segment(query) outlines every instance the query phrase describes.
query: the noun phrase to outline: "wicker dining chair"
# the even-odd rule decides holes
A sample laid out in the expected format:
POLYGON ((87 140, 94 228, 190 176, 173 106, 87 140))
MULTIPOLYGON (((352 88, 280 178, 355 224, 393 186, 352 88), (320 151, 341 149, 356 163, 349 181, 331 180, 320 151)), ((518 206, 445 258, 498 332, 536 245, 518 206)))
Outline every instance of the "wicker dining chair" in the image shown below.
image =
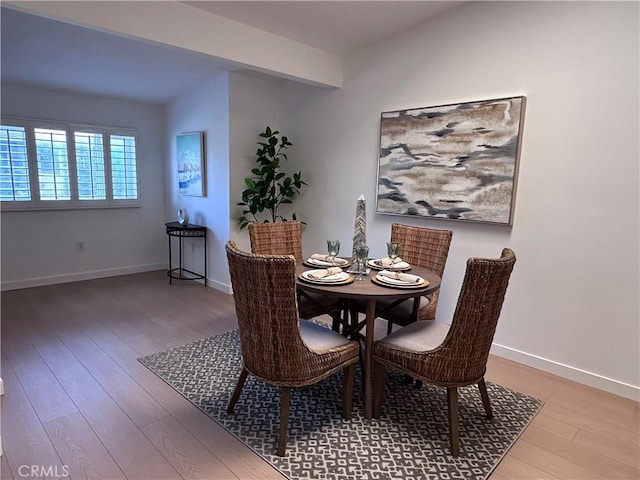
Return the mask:
MULTIPOLYGON (((435 272, 442 278, 444 271, 452 238, 452 231, 410 226, 402 224, 394 223, 391 227, 391 241, 400 244, 400 257, 410 264, 427 268, 435 272)), ((391 333, 394 324, 404 326, 419 320, 434 320, 439 296, 439 291, 434 293, 406 300, 396 305, 392 305, 397 301, 379 301, 377 307, 378 312, 377 316, 388 321, 387 334, 391 333)), ((351 310, 351 324, 355 323, 354 317, 359 313, 364 313, 366 305, 352 301, 351 310)))
MULTIPOLYGON (((300 221, 287 221, 285 222, 263 223, 249 223, 249 230, 251 249, 252 253, 263 255, 293 255, 298 262, 304 260, 302 249, 302 230, 300 221)), ((299 313, 302 318, 309 319, 325 314, 331 315, 332 320, 332 329, 338 332, 343 321, 343 306, 338 298, 333 298, 306 291, 303 295, 299 293, 298 300, 299 313)))
POLYGON ((246 379, 249 373, 261 380, 280 387, 280 422, 276 454, 283 456, 286 448, 291 388, 308 386, 316 383, 341 370, 345 373, 342 399, 344 419, 351 419, 355 367, 359 357, 359 344, 323 326, 299 318, 296 299, 296 263, 294 257, 289 255, 276 256, 251 254, 239 250, 233 242, 227 242, 226 249, 240 335, 243 366, 238 382, 226 411, 232 413, 242 391, 246 379))
POLYGON ((504 248, 499 259, 470 258, 467 262, 466 272, 451 326, 438 322, 416 322, 397 330, 383 339, 374 343, 372 355, 374 364, 374 391, 373 418, 380 418, 384 393, 385 369, 390 368, 398 370, 425 383, 447 387, 448 418, 451 452, 454 457, 459 455, 459 440, 457 387, 478 384, 487 419, 493 418, 484 377, 489 352, 512 270, 516 260, 513 250, 504 248))

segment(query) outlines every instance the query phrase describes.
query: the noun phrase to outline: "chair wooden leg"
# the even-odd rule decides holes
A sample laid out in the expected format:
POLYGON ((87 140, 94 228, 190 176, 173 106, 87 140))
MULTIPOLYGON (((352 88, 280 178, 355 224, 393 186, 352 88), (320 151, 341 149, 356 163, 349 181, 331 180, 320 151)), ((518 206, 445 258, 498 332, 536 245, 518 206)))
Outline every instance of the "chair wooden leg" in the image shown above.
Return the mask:
POLYGON ((228 405, 227 409, 227 413, 232 414, 235 406, 241 394, 244 384, 249 373, 247 369, 243 367, 239 378, 233 394, 228 405))
POLYGON ((459 435, 458 412, 458 396, 457 387, 447 387, 447 396, 450 443, 451 453, 456 458, 459 454, 459 435))
POLYGON ((335 312, 332 316, 332 330, 336 332, 340 332, 341 318, 340 314, 336 313, 335 312))
POLYGON ((482 378, 478 383, 483 405, 485 410, 486 416, 488 419, 492 419, 493 417, 492 411, 484 378, 482 378))
POLYGON ((351 420, 352 416, 353 398, 353 390, 356 367, 356 364, 354 363, 344 369, 343 392, 343 417, 348 420, 351 420))
POLYGON ((382 405, 384 399, 385 377, 385 365, 374 360, 374 387, 373 410, 372 416, 377 419, 380 418, 382 405))
POLYGON ((353 340, 358 340, 359 336, 356 332, 355 334, 359 321, 359 313, 357 309, 350 306, 349 308, 348 319, 345 324, 347 326, 347 330, 348 334, 346 336, 353 340))
POLYGON ((332 329, 346 337, 349 335, 349 313, 350 303, 348 299, 341 299, 340 304, 339 311, 332 315, 332 329))
POLYGON ((284 456, 286 447, 290 404, 291 391, 291 387, 281 387, 280 410, 280 420, 277 455, 280 456, 284 456))

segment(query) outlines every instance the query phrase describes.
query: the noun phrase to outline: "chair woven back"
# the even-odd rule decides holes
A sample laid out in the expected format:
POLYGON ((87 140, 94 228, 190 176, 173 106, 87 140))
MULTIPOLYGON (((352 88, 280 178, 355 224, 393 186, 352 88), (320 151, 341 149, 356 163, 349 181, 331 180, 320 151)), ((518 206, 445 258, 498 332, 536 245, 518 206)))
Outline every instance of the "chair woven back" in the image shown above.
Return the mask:
POLYGON ((295 384, 317 375, 313 365, 309 366, 314 360, 315 356, 304 343, 300 335, 296 293, 295 260, 293 256, 271 256, 250 254, 239 250, 233 242, 227 242, 226 249, 240 335, 242 355, 245 367, 254 375, 268 382, 285 386, 291 383, 295 384))
POLYGON ((302 244, 301 222, 297 221, 289 221, 285 222, 265 223, 251 223, 248 225, 252 253, 262 255, 293 255, 297 261, 303 261, 302 244))
MULTIPOLYGON (((391 229, 391 241, 400 243, 400 257, 409 263, 427 268, 435 272, 442 278, 447 260, 453 232, 449 230, 430 229, 394 223, 391 229)), ((430 302, 428 306, 421 309, 418 313, 418 320, 432 320, 436 318, 436 311, 439 295, 439 291, 429 296, 430 302)))
POLYGON ((509 281, 516 259, 514 252, 510 249, 504 248, 500 259, 469 258, 467 262, 466 272, 451 326, 446 338, 439 349, 430 354, 430 363, 426 368, 431 374, 435 383, 456 384, 468 384, 482 378, 486 369, 487 360, 509 281))
POLYGON ((394 223, 391 228, 391 241, 396 242, 400 244, 400 257, 409 263, 427 268, 435 272, 442 278, 446 263, 452 238, 452 231, 423 228, 394 223))

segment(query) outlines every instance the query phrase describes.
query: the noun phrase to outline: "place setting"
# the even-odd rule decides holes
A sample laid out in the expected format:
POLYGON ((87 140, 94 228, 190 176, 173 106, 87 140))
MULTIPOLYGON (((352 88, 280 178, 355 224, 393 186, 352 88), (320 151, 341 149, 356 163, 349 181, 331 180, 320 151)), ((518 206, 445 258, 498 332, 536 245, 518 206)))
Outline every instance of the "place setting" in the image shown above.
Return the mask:
POLYGON ((372 277, 372 282, 382 286, 394 288, 404 288, 409 289, 426 287, 430 284, 427 280, 420 276, 398 271, 386 270, 382 270, 372 277))
POLYGON ((379 285, 394 288, 409 288, 407 289, 422 288, 428 286, 429 282, 421 276, 407 273, 406 270, 411 270, 411 265, 403 260, 398 256, 400 251, 400 244, 396 242, 387 242, 387 257, 376 259, 371 259, 367 261, 367 265, 378 271, 371 279, 372 282, 379 285))
POLYGON ((315 253, 305 260, 304 260, 303 264, 310 267, 348 267, 352 263, 347 259, 336 257, 340 249, 341 242, 338 240, 327 240, 327 247, 328 254, 315 253))
POLYGON ((342 285, 350 283, 354 281, 355 277, 347 272, 343 271, 342 267, 348 267, 352 263, 348 260, 337 257, 340 249, 340 240, 327 240, 327 247, 328 255, 324 254, 314 254, 303 262, 304 265, 314 267, 324 267, 302 272, 299 276, 300 279, 309 283, 331 285, 342 285))
POLYGON ((387 242, 387 257, 376 259, 369 259, 367 262, 367 266, 375 270, 404 271, 411 270, 411 265, 399 258, 400 244, 395 242, 387 242))

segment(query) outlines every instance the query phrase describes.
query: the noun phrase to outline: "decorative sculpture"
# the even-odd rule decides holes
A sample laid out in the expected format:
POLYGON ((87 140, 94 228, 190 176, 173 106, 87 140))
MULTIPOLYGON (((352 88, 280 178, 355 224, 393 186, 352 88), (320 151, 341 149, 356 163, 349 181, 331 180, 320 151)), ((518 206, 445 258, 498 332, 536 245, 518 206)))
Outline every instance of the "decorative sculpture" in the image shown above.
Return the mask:
POLYGON ((356 253, 356 245, 366 245, 366 205, 365 198, 362 193, 358 198, 357 202, 355 220, 354 234, 353 239, 353 257, 356 253))

